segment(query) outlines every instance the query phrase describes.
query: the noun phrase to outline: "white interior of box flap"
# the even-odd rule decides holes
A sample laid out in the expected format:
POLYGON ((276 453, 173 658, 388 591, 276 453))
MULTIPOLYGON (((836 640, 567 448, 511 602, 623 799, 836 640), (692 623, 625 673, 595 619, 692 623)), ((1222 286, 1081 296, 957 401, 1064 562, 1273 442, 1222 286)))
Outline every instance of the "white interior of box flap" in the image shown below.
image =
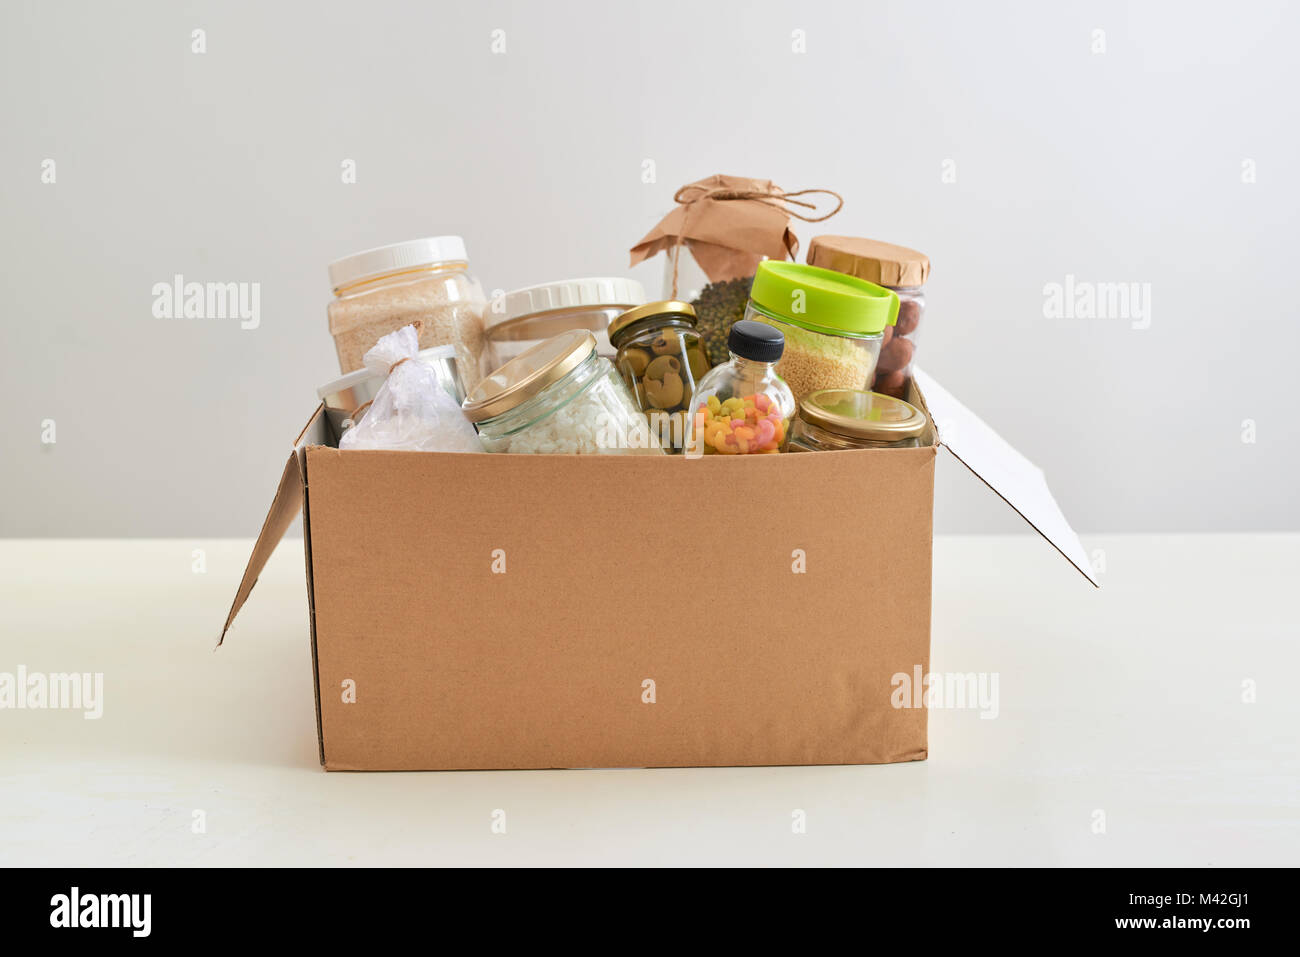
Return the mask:
POLYGON ((1091 582, 1099 587, 1082 544, 1050 492, 1043 472, 1013 447, 977 415, 967 408, 931 377, 918 368, 913 368, 913 375, 935 422, 940 442, 971 471, 997 493, 1091 582))

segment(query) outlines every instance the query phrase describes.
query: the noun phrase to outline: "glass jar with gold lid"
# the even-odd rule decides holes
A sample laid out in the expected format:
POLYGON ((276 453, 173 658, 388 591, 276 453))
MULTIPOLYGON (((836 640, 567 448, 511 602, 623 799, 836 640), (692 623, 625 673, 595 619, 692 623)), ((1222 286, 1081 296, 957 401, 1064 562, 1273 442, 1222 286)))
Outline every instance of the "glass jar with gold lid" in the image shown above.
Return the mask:
POLYGON ((476 424, 486 451, 502 453, 614 454, 664 454, 650 433, 648 424, 610 361, 596 353, 596 337, 587 330, 570 330, 537 344, 485 377, 467 396, 462 408, 469 420, 476 424))
POLYGON ((928 423, 926 415, 908 402, 875 392, 845 389, 824 389, 807 394, 799 403, 799 416, 793 427, 789 451, 828 451, 873 448, 898 448, 919 446, 928 423))
POLYGON ((646 414, 651 426, 665 448, 675 452, 681 452, 686 446, 686 424, 697 384, 711 366, 697 328, 695 310, 688 302, 669 300, 649 303, 621 313, 609 323, 609 339, 616 351, 615 364, 641 410, 646 414))

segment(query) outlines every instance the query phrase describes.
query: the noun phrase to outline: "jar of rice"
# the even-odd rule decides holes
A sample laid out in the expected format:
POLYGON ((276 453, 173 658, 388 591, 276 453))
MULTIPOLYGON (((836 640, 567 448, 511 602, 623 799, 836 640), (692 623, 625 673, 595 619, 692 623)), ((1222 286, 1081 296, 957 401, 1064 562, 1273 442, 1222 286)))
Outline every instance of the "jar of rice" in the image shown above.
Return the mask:
POLYGON ((449 344, 455 348, 457 369, 466 389, 472 389, 480 377, 480 362, 484 341, 483 320, 485 301, 479 282, 470 275, 464 241, 460 236, 440 236, 409 241, 367 250, 336 261, 328 267, 335 298, 328 304, 328 319, 343 374, 363 368, 363 355, 383 336, 418 320, 420 349, 449 344))
POLYGON ((871 282, 815 266, 769 260, 759 264, 744 317, 764 322, 779 328, 785 337, 785 350, 775 369, 798 400, 815 391, 832 388, 865 390, 871 386, 886 327, 896 324, 899 308, 898 294, 871 282))
POLYGON ((620 375, 608 359, 597 354, 595 336, 588 330, 565 331, 528 349, 487 376, 468 395, 462 407, 467 418, 476 425, 486 451, 495 453, 570 454, 665 454, 620 375))

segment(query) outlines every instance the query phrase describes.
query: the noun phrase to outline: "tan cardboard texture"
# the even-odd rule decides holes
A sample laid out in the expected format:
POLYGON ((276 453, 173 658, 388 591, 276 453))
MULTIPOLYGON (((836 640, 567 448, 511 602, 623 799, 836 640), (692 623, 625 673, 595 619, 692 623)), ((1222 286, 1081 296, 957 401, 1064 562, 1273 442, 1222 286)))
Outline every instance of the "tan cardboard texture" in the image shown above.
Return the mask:
POLYGON ((331 769, 508 768, 870 763, 924 758, 926 751, 925 713, 891 707, 892 675, 928 665, 933 449, 699 460, 623 457, 463 455, 392 452, 348 453, 313 447, 307 451, 324 754, 331 769), (898 492, 887 500, 869 493, 875 481, 898 492))
MULTIPOLYGON (((225 625, 228 630, 271 551, 302 504, 321 763, 330 770, 439 769, 871 763, 925 759, 927 751, 926 711, 892 706, 893 676, 929 670, 934 446, 774 456, 683 458, 338 451, 319 408, 298 439, 225 625)), ((1081 547, 1034 467, 922 372, 909 397, 955 436, 954 451, 1088 576, 1081 547)))
POLYGON ((297 452, 292 452, 287 460, 270 509, 260 532, 219 639, 218 646, 222 643, 237 614, 249 596, 263 568, 281 539, 301 510, 303 499, 303 481, 297 452))

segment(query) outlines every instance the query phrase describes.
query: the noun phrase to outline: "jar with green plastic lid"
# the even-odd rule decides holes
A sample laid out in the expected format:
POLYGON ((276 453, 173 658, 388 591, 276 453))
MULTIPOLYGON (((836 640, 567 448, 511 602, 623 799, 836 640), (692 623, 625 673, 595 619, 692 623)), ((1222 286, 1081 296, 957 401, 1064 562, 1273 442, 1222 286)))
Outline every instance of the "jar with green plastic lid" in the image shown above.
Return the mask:
POLYGON ((925 286, 930 274, 930 260, 925 254, 907 247, 871 239, 832 235, 815 237, 808 248, 807 263, 879 284, 896 292, 900 301, 896 325, 885 329, 872 390, 899 398, 906 397, 919 331, 926 309, 925 286))
POLYGON ((798 399, 814 391, 831 388, 869 390, 886 328, 896 324, 900 298, 893 291, 867 281, 819 267, 802 264, 767 260, 759 264, 746 309, 746 318, 765 322, 781 330, 785 338, 785 351, 776 369, 798 399))

